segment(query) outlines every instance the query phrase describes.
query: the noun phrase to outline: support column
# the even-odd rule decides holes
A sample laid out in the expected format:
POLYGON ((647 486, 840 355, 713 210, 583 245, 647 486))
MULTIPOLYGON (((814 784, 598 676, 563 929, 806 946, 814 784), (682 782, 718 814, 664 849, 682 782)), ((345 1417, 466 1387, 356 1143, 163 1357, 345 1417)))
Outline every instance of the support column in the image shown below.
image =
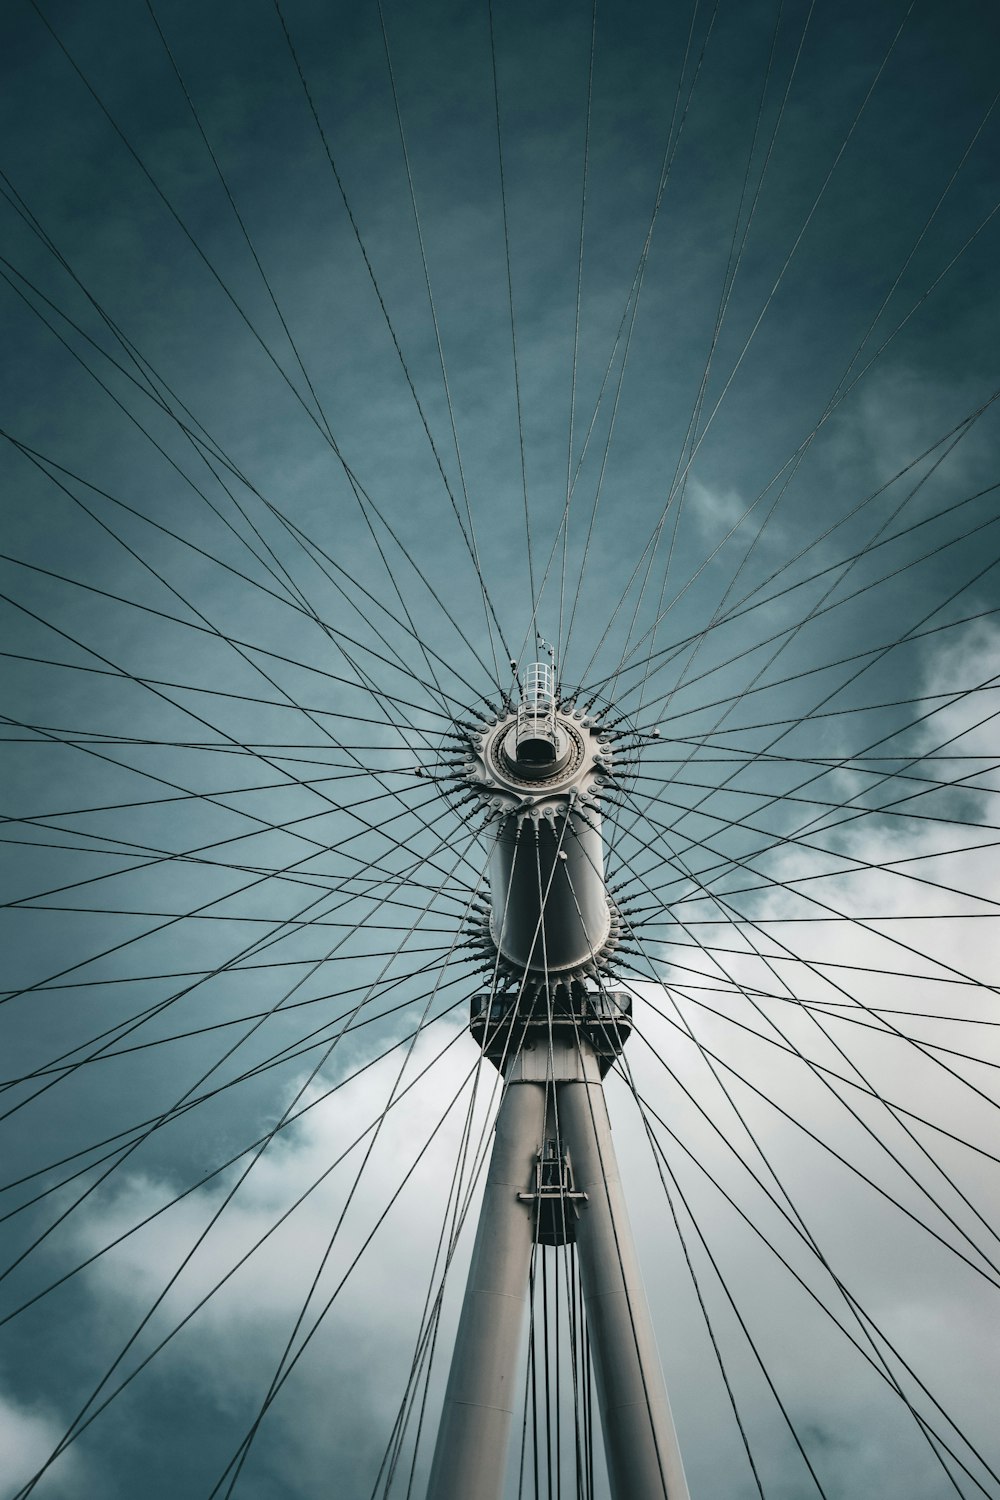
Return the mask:
POLYGON ((571 1159, 575 1187, 588 1195, 576 1225, 576 1243, 600 1408, 612 1500, 690 1500, 660 1365, 613 1146, 604 1093, 600 1080, 559 1084, 558 1101, 560 1135, 571 1159))
POLYGON ((431 1500, 500 1500, 523 1341, 534 1224, 533 1205, 517 1198, 531 1189, 545 1123, 545 1086, 539 1082, 509 1082, 498 1113, 493 1150, 427 1493, 431 1500))

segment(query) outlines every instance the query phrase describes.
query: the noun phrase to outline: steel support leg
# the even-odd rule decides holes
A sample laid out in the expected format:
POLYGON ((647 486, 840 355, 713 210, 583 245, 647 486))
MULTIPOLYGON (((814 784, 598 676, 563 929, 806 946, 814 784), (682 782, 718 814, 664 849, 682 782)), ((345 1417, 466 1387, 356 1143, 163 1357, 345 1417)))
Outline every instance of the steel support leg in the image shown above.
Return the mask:
POLYGON ((589 1195, 576 1223, 576 1242, 613 1500, 690 1500, 625 1206, 602 1085, 597 1081, 565 1082, 558 1086, 559 1129, 572 1164, 575 1188, 589 1195))
POLYGON ((531 1187, 545 1124, 545 1086, 537 1082, 509 1083, 498 1113, 494 1144, 427 1493, 430 1500, 500 1500, 513 1410, 518 1385, 519 1357, 523 1341, 530 1261, 534 1236, 534 1207, 517 1199, 531 1187))

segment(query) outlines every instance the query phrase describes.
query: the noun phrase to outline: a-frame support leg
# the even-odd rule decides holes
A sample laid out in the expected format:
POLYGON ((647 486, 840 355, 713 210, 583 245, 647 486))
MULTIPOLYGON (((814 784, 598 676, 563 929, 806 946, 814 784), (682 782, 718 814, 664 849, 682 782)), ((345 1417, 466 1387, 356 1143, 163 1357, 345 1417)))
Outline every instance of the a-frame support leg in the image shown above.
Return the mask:
POLYGON ((517 1392, 534 1230, 533 1205, 520 1199, 532 1182, 545 1126, 546 1089, 541 1082, 508 1083, 498 1112, 493 1150, 427 1493, 430 1500, 498 1500, 502 1493, 513 1406, 517 1392))
POLYGON ((564 1204, 564 1223, 573 1222, 613 1500, 690 1500, 627 1214, 596 1055, 588 1042, 563 1034, 533 1052, 520 1055, 510 1067, 496 1125, 496 1135, 428 1489, 428 1500, 500 1500, 523 1342, 530 1261, 537 1231, 530 1191, 542 1142, 556 1135, 572 1166, 574 1202, 564 1204))
POLYGON ((572 1165, 575 1189, 588 1195, 576 1224, 576 1244, 601 1417, 612 1500, 690 1500, 633 1240, 614 1149, 602 1084, 594 1066, 592 1079, 558 1085, 559 1130, 572 1165))

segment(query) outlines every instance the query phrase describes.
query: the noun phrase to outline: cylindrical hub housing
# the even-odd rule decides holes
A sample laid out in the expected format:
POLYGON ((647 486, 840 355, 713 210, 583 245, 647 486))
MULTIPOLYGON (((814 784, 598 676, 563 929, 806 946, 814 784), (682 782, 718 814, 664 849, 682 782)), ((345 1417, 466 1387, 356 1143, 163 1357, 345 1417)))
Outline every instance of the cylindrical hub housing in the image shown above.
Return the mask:
POLYGON ((531 723, 543 721, 550 754, 538 754, 543 732, 535 727, 529 740, 525 735, 525 705, 483 727, 471 760, 466 767, 468 782, 494 810, 498 829, 490 863, 491 908, 487 932, 505 974, 541 981, 591 977, 617 942, 618 917, 606 891, 599 798, 611 774, 611 748, 598 723, 580 713, 547 705, 544 716, 531 700, 531 723))
POLYGON ((500 827, 490 864, 491 906, 490 935, 508 965, 541 977, 591 971, 611 935, 612 915, 605 887, 600 817, 595 809, 584 815, 567 811, 558 816, 534 818, 505 817, 500 827))

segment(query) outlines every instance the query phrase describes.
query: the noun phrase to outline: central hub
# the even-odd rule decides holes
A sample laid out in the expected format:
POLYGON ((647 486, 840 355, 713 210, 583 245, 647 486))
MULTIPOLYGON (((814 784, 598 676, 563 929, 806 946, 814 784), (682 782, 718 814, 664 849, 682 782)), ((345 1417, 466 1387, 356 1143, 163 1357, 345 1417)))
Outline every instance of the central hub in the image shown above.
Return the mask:
POLYGON ((549 779, 564 772, 573 758, 574 749, 583 752, 583 742, 579 735, 569 731, 557 721, 552 729, 544 734, 534 731, 534 726, 529 725, 526 734, 519 722, 509 728, 492 746, 497 769, 517 780, 533 782, 549 779))
POLYGON ((605 886, 600 798, 611 777, 612 745, 599 721, 570 705, 557 706, 546 665, 538 663, 539 677, 529 675, 521 705, 485 723, 469 735, 470 758, 464 763, 465 783, 491 812, 497 828, 490 861, 490 913, 479 938, 505 976, 549 990, 556 985, 591 979, 600 974, 618 939, 619 919, 605 886))
POLYGON ((524 722, 524 714, 514 711, 485 725, 474 742, 471 761, 465 767, 468 784, 501 814, 510 813, 532 816, 548 816, 573 803, 596 805, 602 786, 606 785, 611 767, 611 748, 596 721, 570 709, 553 712, 544 738, 524 722))

